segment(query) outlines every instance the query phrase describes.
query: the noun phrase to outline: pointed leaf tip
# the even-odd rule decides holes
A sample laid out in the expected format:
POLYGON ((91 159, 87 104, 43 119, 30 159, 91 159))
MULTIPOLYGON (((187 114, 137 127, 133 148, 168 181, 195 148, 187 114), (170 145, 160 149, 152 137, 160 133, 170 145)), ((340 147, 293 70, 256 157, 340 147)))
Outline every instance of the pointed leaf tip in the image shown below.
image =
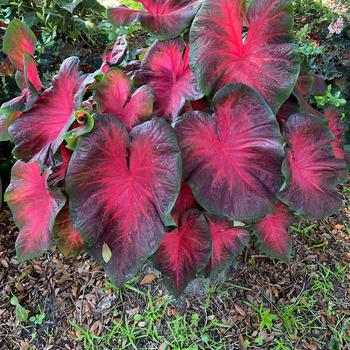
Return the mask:
POLYGON ((214 276, 219 272, 225 270, 244 248, 248 245, 249 239, 249 233, 242 229, 242 222, 239 227, 235 225, 236 221, 234 222, 209 214, 205 214, 209 226, 212 243, 212 248, 208 264, 204 272, 208 275, 214 276))

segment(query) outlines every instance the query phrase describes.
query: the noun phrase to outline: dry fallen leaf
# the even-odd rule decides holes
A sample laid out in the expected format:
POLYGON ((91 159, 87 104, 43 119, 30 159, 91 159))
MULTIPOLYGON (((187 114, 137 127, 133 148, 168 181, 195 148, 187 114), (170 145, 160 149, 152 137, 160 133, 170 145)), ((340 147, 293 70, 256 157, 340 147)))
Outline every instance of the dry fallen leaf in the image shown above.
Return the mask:
POLYGON ((107 263, 111 260, 112 256, 112 254, 111 250, 107 244, 108 243, 104 243, 103 245, 102 252, 102 257, 105 263, 107 263))
POLYGON ((98 320, 93 323, 93 324, 90 328, 90 332, 92 333, 96 333, 96 332, 99 328, 101 324, 102 323, 98 320))
POLYGON ((246 312, 239 304, 235 303, 234 306, 234 307, 236 310, 240 315, 245 317, 246 316, 246 312))
POLYGON ((149 274, 144 277, 140 283, 140 285, 146 285, 151 283, 158 278, 157 277, 155 274, 151 273, 152 274, 149 274))

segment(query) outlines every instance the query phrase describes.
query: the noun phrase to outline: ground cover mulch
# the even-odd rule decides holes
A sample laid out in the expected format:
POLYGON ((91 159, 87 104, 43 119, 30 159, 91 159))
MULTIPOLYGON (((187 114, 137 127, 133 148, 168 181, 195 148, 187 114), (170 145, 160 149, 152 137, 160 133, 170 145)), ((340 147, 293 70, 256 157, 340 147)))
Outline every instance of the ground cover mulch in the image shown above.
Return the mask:
MULTIPOLYGON (((168 304, 164 317, 157 321, 158 332, 166 338, 171 336, 165 324, 181 315, 190 315, 197 312, 200 316, 199 327, 214 315, 219 322, 230 325, 230 328, 213 328, 209 335, 214 341, 224 339, 223 349, 244 349, 244 340, 248 337, 260 336, 264 339, 264 346, 252 345, 249 349, 271 349, 276 337, 284 337, 283 325, 276 322, 275 328, 269 332, 259 332, 259 321, 255 308, 264 305, 273 311, 279 309, 284 305, 293 305, 299 297, 307 292, 315 299, 313 308, 297 315, 313 323, 292 335, 293 349, 331 349, 329 345, 336 327, 344 326, 343 331, 350 336, 350 274, 347 268, 343 278, 325 274, 325 268, 335 272, 341 266, 350 266, 350 193, 344 191, 344 205, 339 213, 326 220, 319 222, 305 234, 292 232, 295 252, 292 263, 287 265, 269 258, 255 250, 253 245, 239 256, 236 266, 228 272, 228 282, 212 281, 212 292, 208 294, 201 281, 193 283, 183 297, 168 304), (319 280, 321 286, 314 282, 319 280)), ((100 336, 116 321, 122 321, 150 308, 145 296, 131 290, 122 293, 110 287, 101 268, 84 255, 66 260, 55 250, 44 257, 30 262, 19 264, 15 257, 14 242, 18 233, 6 206, 0 213, 0 349, 87 349, 79 339, 81 332, 72 326, 73 322, 100 336), (34 316, 40 310, 46 314, 41 325, 31 323, 23 324, 16 320, 15 307, 10 304, 10 295, 16 295, 22 305, 34 316)), ((134 284, 136 288, 149 293, 156 302, 166 297, 166 292, 156 272, 146 265, 134 284)), ((157 349, 159 345, 147 339, 138 342, 138 349, 157 349)), ((311 223, 301 222, 300 228, 307 227, 311 223)), ((350 345, 343 344, 339 349, 350 349, 350 345)), ((111 348, 120 350, 121 345, 111 348)))

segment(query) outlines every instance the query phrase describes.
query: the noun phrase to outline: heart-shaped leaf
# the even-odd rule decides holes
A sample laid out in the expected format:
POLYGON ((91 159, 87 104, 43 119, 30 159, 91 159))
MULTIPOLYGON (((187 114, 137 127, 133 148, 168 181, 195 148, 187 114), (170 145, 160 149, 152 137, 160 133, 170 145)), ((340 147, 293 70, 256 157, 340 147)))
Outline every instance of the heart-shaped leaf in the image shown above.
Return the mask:
POLYGON ((208 264, 205 270, 207 274, 213 275, 229 266, 232 261, 247 245, 249 241, 249 233, 241 228, 234 227, 234 222, 221 218, 212 215, 206 214, 206 218, 208 223, 212 242, 212 248, 208 264))
POLYGON ((173 130, 163 119, 153 119, 136 127, 128 134, 124 125, 113 116, 101 116, 95 118, 95 126, 91 133, 81 137, 71 159, 67 173, 66 188, 69 197, 73 224, 84 240, 91 255, 103 265, 114 283, 120 285, 135 273, 143 262, 156 251, 164 230, 163 224, 168 225, 173 224, 170 213, 180 190, 181 178, 181 156, 173 130), (110 261, 106 264, 103 254, 103 244, 107 244, 112 254, 110 261))
POLYGON ((189 45, 186 46, 182 38, 178 38, 170 41, 156 41, 151 47, 142 62, 140 71, 137 73, 135 79, 138 85, 148 85, 152 87, 155 93, 155 115, 166 118, 169 121, 176 119, 179 113, 184 106, 186 100, 195 100, 200 99, 203 95, 198 86, 195 76, 191 70, 189 64, 189 45))
POLYGON ((275 197, 282 183, 281 165, 283 158, 283 150, 278 124, 271 110, 261 97, 248 87, 240 84, 227 86, 215 95, 213 102, 215 113, 211 116, 202 112, 189 112, 175 126, 183 156, 183 160, 185 181, 189 183, 196 199, 203 207, 209 211, 229 218, 238 220, 259 218, 273 211, 275 204, 275 197))
POLYGON ((285 261, 289 261, 291 257, 291 245, 288 228, 291 223, 291 217, 289 207, 278 201, 274 213, 268 215, 257 223, 256 228, 259 245, 261 250, 273 257, 285 261))
POLYGON ((269 104, 272 110, 276 113, 284 101, 288 98, 292 91, 299 73, 300 60, 296 45, 292 45, 293 39, 293 14, 291 0, 253 0, 246 15, 247 24, 243 22, 243 0, 203 0, 203 3, 192 24, 190 34, 190 57, 191 65, 197 76, 202 88, 206 95, 217 91, 229 83, 244 83, 259 92, 269 104), (248 26, 248 33, 244 32, 243 25, 248 26))
POLYGON ((5 194, 5 200, 8 204, 12 212, 16 224, 20 230, 16 243, 16 251, 18 259, 21 261, 33 258, 38 256, 45 252, 51 245, 50 234, 52 230, 56 216, 63 206, 65 202, 65 198, 60 191, 53 191, 48 189, 47 184, 47 179, 49 175, 49 171, 42 171, 40 164, 36 161, 28 163, 18 161, 14 166, 12 170, 11 183, 5 194))
POLYGON ((171 291, 177 296, 181 294, 187 285, 207 264, 210 252, 210 238, 208 225, 202 213, 195 209, 191 209, 183 215, 179 227, 170 233, 166 233, 161 241, 160 246, 153 258, 155 265, 165 276, 165 281, 171 291))
POLYGON ((131 81, 119 68, 111 68, 106 73, 101 81, 97 86, 94 92, 94 96, 99 112, 113 115, 125 123, 128 128, 129 129, 147 119, 153 113, 153 90, 148 86, 142 86, 131 95, 131 81))
POLYGON ((291 116, 286 124, 285 137, 287 143, 285 160, 283 164, 283 171, 287 180, 279 196, 280 200, 288 205, 292 210, 305 217, 319 219, 330 215, 337 211, 341 205, 341 199, 337 192, 336 187, 339 173, 345 171, 345 162, 335 158, 332 144, 334 137, 329 130, 324 120, 312 115, 302 114, 296 114, 291 116))
POLYGON ((15 144, 13 154, 19 159, 28 161, 35 157, 41 161, 45 161, 50 153, 54 154, 62 142, 64 133, 66 132, 74 120, 73 112, 80 107, 82 95, 81 87, 83 83, 84 78, 80 76, 79 67, 79 60, 75 57, 71 57, 64 61, 57 76, 53 80, 52 87, 44 91, 39 97, 37 101, 31 109, 16 119, 9 129, 9 132, 15 144))

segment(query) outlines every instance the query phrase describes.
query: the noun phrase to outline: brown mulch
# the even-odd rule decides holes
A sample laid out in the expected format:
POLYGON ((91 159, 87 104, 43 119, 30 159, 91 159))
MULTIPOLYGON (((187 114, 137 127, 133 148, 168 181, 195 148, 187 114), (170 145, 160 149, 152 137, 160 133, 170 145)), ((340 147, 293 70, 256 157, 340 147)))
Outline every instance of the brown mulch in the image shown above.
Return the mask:
MULTIPOLYGON (((78 339, 80 334, 72 326, 70 322, 75 322, 98 335, 103 335, 106 326, 111 326, 114 320, 130 316, 147 307, 147 300, 142 296, 130 291, 122 294, 108 287, 106 278, 101 268, 85 255, 65 260, 56 250, 44 257, 30 262, 18 264, 15 257, 14 244, 18 232, 12 221, 9 210, 5 208, 0 213, 0 349, 72 349, 76 350, 85 349, 78 339), (10 304, 11 295, 16 295, 22 305, 33 315, 38 313, 39 307, 46 314, 42 325, 20 324, 15 318, 15 307, 10 304)), ((200 282, 193 283, 185 295, 168 306, 167 314, 159 322, 159 331, 167 333, 163 324, 180 314, 189 315, 194 312, 214 316, 223 323, 232 324, 232 328, 225 330, 216 330, 211 336, 219 341, 224 333, 227 349, 243 349, 242 341, 245 334, 258 335, 259 327, 255 311, 244 303, 249 302, 257 306, 264 304, 272 310, 281 306, 293 304, 301 293, 312 289, 312 277, 321 271, 321 266, 333 267, 338 263, 344 266, 350 263, 350 236, 346 229, 350 227, 350 195, 344 197, 344 205, 339 214, 318 223, 307 236, 293 233, 294 248, 295 252, 292 263, 287 265, 266 257, 255 250, 253 246, 239 256, 236 267, 228 273, 228 288, 223 284, 224 293, 213 292, 209 304, 204 306, 207 295, 200 282), (322 245, 328 247, 322 250, 322 245)), ((331 329, 336 325, 338 318, 326 312, 330 302, 325 300, 322 291, 316 292, 316 326, 310 334, 295 334, 294 349, 325 350, 329 347, 318 347, 318 344, 328 343, 332 334, 331 329)), ((350 319, 350 277, 348 273, 345 281, 333 281, 336 312, 345 319, 350 319)), ((140 275, 139 281, 134 285, 145 292, 149 291, 154 299, 158 299, 167 294, 159 278, 152 275, 153 271, 148 265, 140 275)), ((273 331, 265 340, 265 346, 258 349, 270 349, 274 343, 273 331)), ((139 348, 148 349, 153 345, 145 339, 139 348)), ((214 281, 213 287, 219 283, 214 281)), ((350 337, 349 325, 347 331, 350 337)))

